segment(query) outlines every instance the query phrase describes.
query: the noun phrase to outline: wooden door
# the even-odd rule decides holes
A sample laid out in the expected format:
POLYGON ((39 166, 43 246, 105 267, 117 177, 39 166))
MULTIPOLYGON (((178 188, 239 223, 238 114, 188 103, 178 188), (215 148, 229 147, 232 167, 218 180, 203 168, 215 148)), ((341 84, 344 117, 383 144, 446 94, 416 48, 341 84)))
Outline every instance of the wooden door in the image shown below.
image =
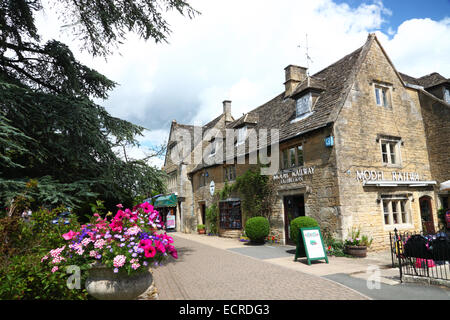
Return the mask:
POLYGON ((435 229, 433 220, 432 211, 431 197, 427 196, 424 196, 419 199, 420 207, 421 218, 422 222, 423 232, 427 234, 433 234, 435 233, 435 229))

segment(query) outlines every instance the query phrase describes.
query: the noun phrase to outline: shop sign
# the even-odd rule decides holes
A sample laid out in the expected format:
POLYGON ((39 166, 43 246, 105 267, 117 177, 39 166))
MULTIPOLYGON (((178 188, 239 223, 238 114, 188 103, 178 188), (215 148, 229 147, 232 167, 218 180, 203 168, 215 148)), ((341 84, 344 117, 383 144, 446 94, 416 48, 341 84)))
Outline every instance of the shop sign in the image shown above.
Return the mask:
POLYGON ((280 173, 273 176, 273 180, 280 183, 281 184, 286 184, 291 183, 300 182, 304 181, 304 176, 309 175, 313 175, 314 173, 315 167, 313 166, 311 167, 304 167, 295 169, 292 171, 285 173, 280 173))
POLYGON ((176 227, 175 219, 175 215, 171 214, 166 216, 166 228, 168 229, 172 229, 176 227))
POLYGON ((215 185, 214 181, 211 181, 210 186, 210 192, 211 196, 213 196, 215 191, 215 185))
POLYGON ((298 237, 297 242, 295 258, 294 260, 296 261, 298 257, 302 256, 303 251, 306 255, 308 265, 310 265, 311 261, 324 259, 328 264, 328 260, 323 242, 321 232, 319 227, 314 227, 310 228, 300 228, 298 237))
MULTIPOLYGON (((385 175, 384 171, 366 170, 362 171, 356 170, 356 179, 359 181, 387 181, 384 179, 385 175)), ((391 172, 392 180, 393 181, 420 181, 419 176, 419 174, 414 172, 391 172)))

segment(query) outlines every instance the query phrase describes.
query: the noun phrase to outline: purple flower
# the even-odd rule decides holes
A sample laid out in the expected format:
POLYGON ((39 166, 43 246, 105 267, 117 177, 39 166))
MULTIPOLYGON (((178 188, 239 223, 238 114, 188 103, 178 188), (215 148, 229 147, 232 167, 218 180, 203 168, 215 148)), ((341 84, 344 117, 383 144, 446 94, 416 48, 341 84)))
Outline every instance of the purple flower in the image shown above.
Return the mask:
POLYGON ((119 269, 118 268, 114 268, 114 273, 118 273, 119 269))

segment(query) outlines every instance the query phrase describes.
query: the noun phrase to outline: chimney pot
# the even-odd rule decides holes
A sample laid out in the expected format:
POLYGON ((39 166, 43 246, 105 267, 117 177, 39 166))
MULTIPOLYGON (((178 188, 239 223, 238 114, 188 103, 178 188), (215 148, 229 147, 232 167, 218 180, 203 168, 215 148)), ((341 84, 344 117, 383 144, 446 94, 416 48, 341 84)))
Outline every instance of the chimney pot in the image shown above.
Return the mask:
POLYGON ((231 101, 229 100, 224 100, 223 103, 223 113, 225 116, 225 121, 233 121, 231 114, 231 101))

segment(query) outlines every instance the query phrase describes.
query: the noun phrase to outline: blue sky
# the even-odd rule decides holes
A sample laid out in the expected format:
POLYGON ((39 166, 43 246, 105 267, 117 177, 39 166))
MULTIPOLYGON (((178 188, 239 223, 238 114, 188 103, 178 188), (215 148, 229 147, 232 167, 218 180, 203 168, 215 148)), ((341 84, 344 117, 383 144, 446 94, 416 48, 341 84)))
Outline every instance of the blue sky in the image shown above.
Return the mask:
MULTIPOLYGON (((417 18, 429 18, 436 21, 440 21, 446 17, 450 17, 450 0, 383 0, 382 2, 385 8, 391 11, 391 15, 383 15, 386 22, 381 25, 381 31, 387 34, 390 28, 395 31, 404 21, 417 18)), ((351 8, 355 8, 364 3, 372 3, 378 1, 345 0, 336 0, 333 2, 340 4, 347 3, 351 8)))

